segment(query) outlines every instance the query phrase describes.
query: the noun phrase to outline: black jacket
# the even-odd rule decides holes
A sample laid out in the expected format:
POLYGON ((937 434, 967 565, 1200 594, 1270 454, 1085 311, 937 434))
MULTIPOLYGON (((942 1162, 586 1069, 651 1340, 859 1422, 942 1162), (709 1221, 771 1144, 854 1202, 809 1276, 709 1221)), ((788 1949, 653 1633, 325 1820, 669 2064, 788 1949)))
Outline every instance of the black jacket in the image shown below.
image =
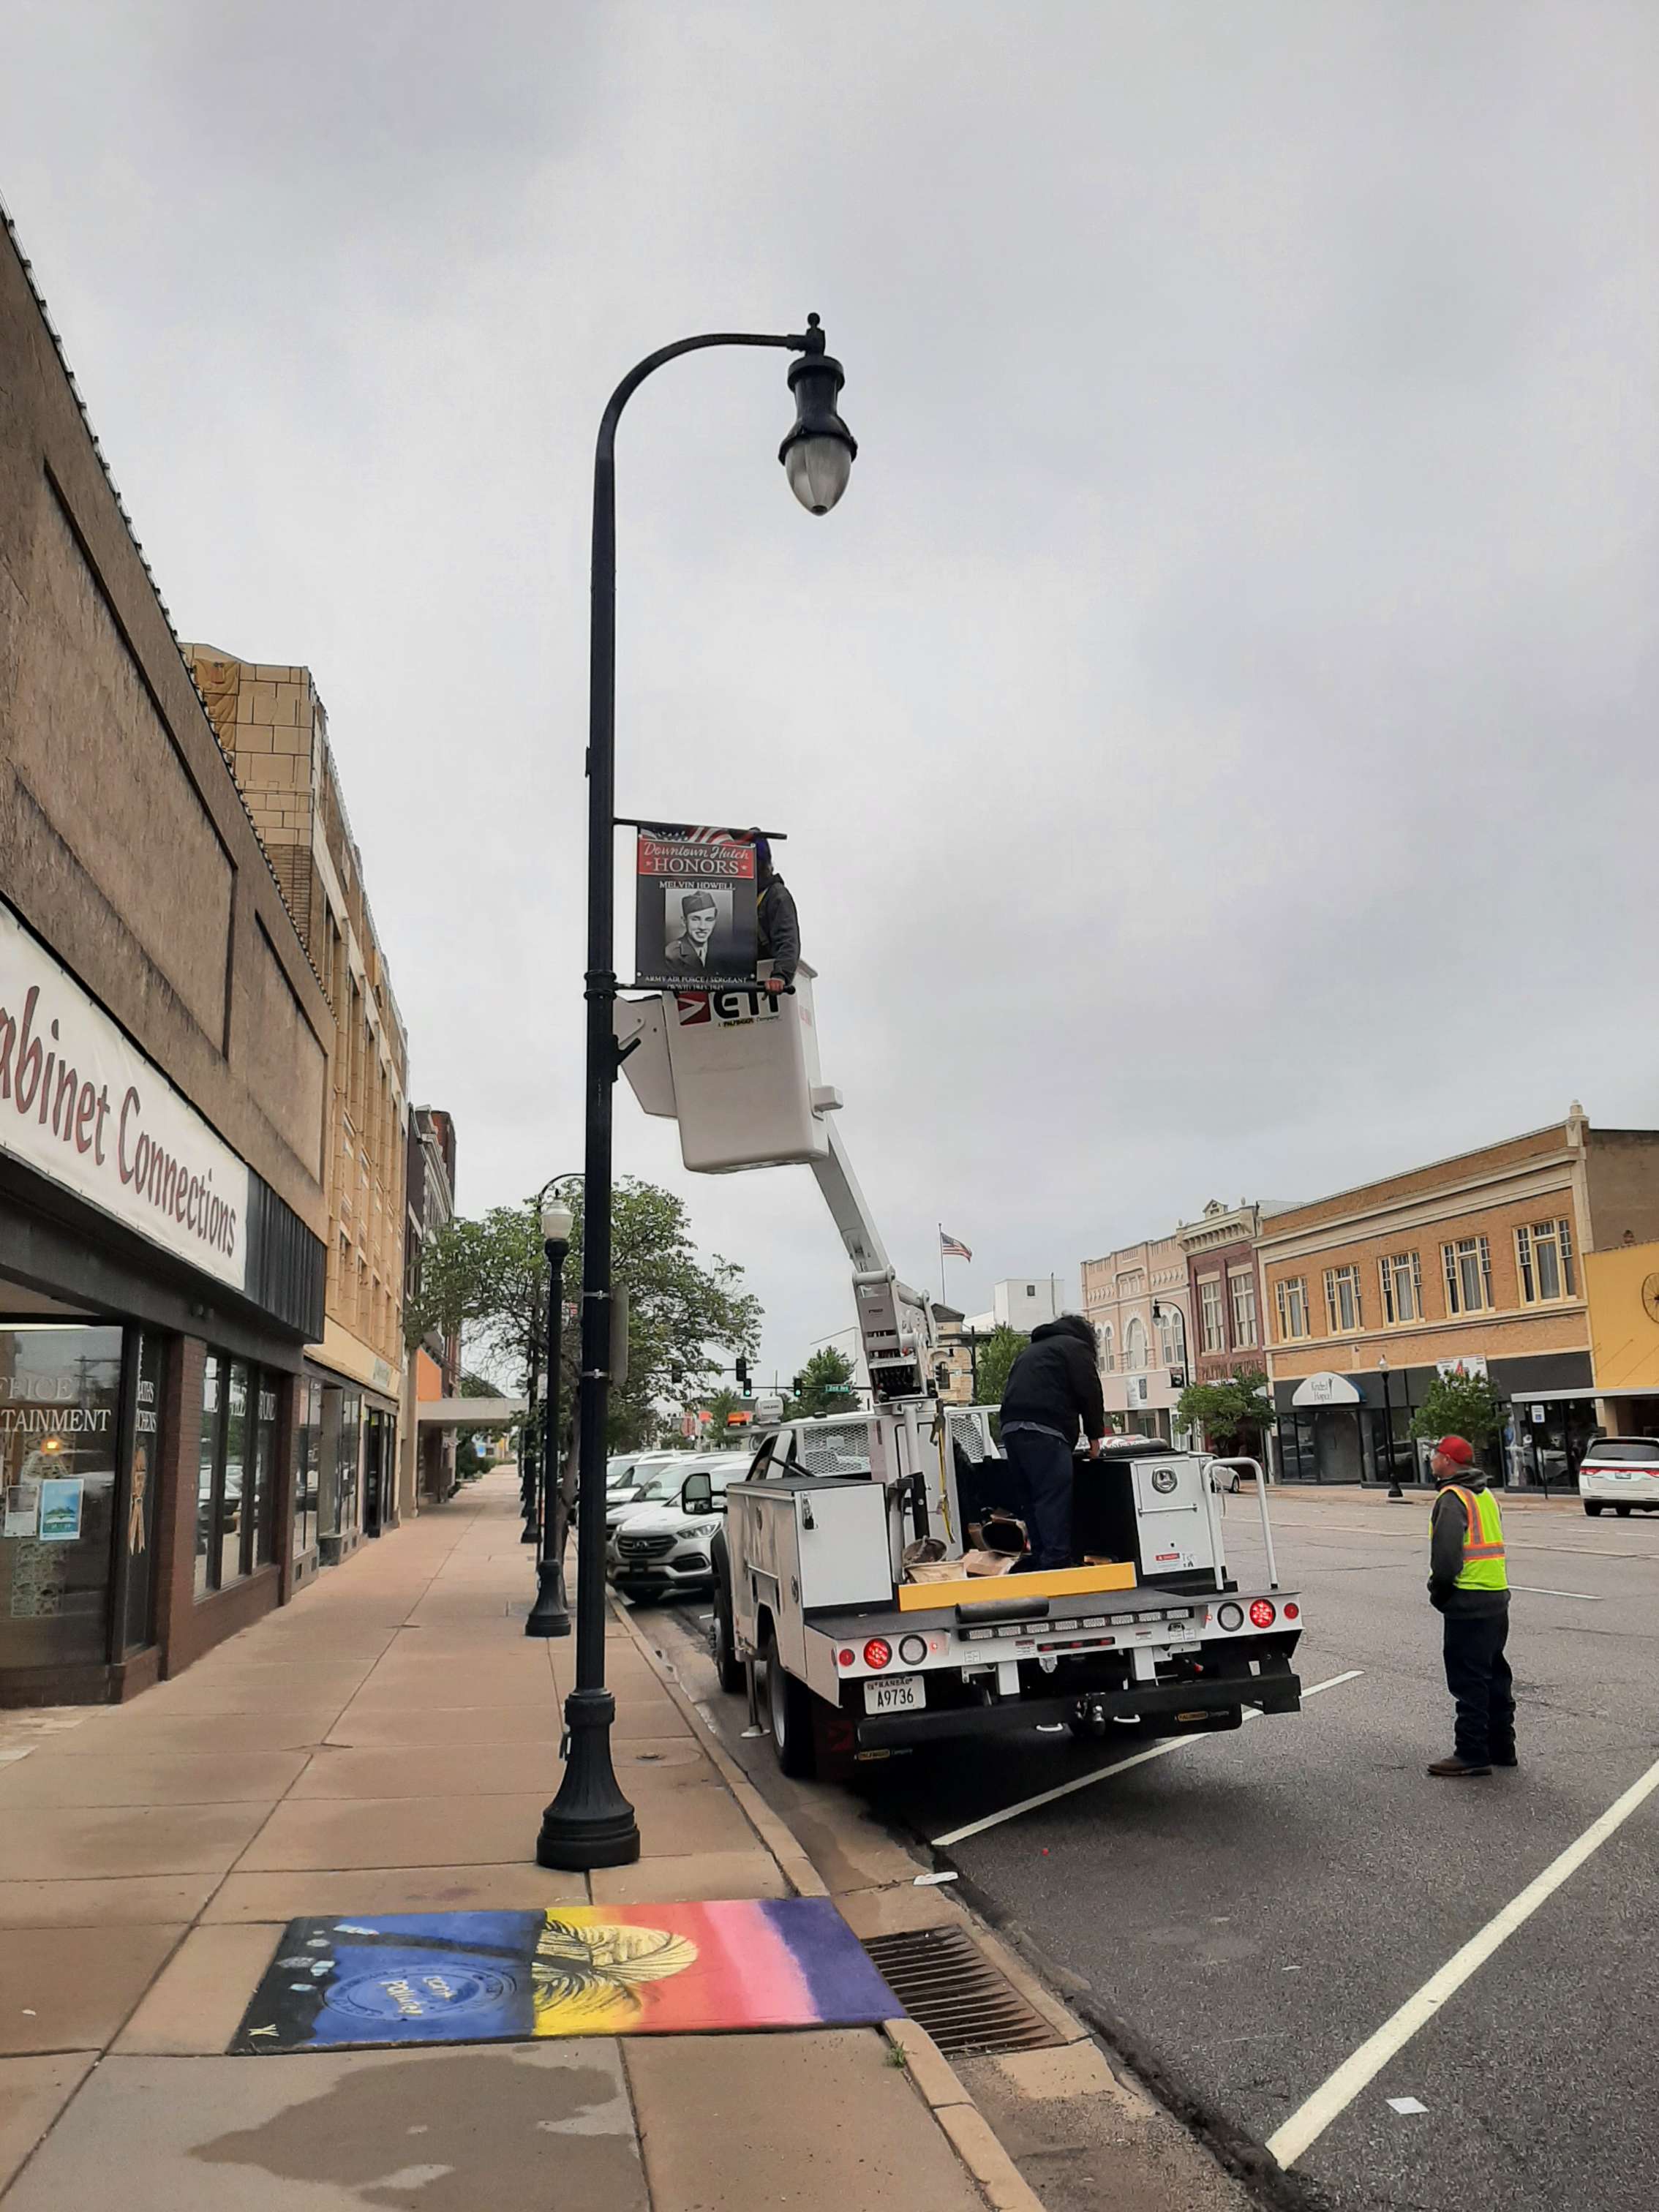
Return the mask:
POLYGON ((781 975, 787 984, 793 981, 800 955, 798 915, 793 896, 781 877, 774 873, 769 876, 760 889, 757 903, 758 950, 760 956, 771 961, 773 973, 781 975))
POLYGON ((1017 1357, 1009 1373, 1000 1411, 1002 1423, 1029 1420, 1075 1440, 1079 1425, 1091 1441, 1102 1437, 1106 1430, 1103 1392, 1093 1329, 1082 1316, 1068 1314, 1035 1329, 1030 1346, 1017 1357))
MULTIPOLYGON (((1456 1578, 1462 1571, 1464 1546, 1468 1527, 1468 1516, 1463 1503, 1449 1488, 1443 1488, 1431 1510, 1431 1559, 1428 1588, 1431 1604, 1443 1614, 1459 1617, 1489 1615, 1508 1609, 1508 1591, 1457 1589, 1456 1578)), ((1487 1477, 1473 1467, 1459 1476, 1458 1486, 1477 1492, 1488 1488, 1487 1477)))

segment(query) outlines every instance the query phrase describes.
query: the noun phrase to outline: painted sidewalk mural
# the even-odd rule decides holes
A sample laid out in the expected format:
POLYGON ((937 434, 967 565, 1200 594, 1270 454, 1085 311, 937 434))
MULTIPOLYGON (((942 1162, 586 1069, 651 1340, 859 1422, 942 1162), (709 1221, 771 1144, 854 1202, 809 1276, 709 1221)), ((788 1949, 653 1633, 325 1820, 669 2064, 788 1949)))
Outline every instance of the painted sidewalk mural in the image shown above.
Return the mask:
POLYGON ((688 2033, 863 2025, 902 2016, 902 2009, 831 1903, 823 1899, 562 1908, 556 1911, 488 1911, 301 1919, 291 1922, 228 2049, 252 2054, 407 2043, 463 2043, 587 2034, 688 2033))

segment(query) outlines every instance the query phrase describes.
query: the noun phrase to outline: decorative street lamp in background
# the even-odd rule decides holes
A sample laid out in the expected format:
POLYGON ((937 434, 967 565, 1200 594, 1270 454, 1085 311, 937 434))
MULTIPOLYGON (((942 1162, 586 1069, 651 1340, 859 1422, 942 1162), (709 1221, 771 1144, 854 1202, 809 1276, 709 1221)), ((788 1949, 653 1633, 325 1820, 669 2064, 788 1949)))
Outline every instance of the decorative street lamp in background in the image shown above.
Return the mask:
POLYGON ((639 386, 663 364, 688 353, 724 346, 775 348, 800 356, 787 373, 797 416, 778 453, 797 498, 812 514, 827 514, 844 493, 857 447, 836 409, 844 372, 830 356, 816 314, 804 334, 715 333, 680 340, 643 359, 619 384, 603 414, 596 447, 592 529, 590 678, 587 961, 586 974, 586 1170, 579 1409, 578 1553, 576 1682, 565 1705, 567 1759, 560 1789, 544 1814, 536 1854, 543 1867, 577 1872, 630 1863, 640 1855, 635 1813, 614 1778, 610 1742, 615 1699, 605 1685, 605 1474, 611 1334, 612 1093, 620 1063, 614 1034, 615 644, 615 437, 623 408, 639 386))
POLYGON ((1403 1501, 1405 1497, 1397 1470, 1395 1445, 1392 1430, 1392 1416, 1389 1362, 1385 1355, 1377 1359, 1384 1391, 1385 1432, 1388 1450, 1389 1487, 1386 1494, 1388 1499, 1403 1501))
POLYGON ((560 1199, 544 1199, 540 1210, 540 1226, 549 1267, 547 1330, 548 1383, 540 1449, 541 1486, 537 1596, 526 1620, 526 1635, 533 1638, 562 1638, 570 1635, 571 1628, 563 1578, 563 1555, 566 1537, 560 1452, 560 1408, 562 1377, 562 1277, 573 1224, 572 1209, 560 1199))

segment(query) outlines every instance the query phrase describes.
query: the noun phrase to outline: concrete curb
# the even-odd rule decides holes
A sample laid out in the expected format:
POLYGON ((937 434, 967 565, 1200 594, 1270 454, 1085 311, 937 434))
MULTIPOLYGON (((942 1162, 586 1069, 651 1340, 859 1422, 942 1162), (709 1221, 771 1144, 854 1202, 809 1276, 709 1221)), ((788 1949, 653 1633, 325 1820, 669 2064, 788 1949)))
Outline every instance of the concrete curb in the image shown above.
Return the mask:
MULTIPOLYGON (((915 2021, 906 2019, 884 2023, 882 2033, 902 2061, 915 2089, 994 2212, 1045 2212, 1041 2200, 1031 2191, 971 2095, 932 2039, 915 2021)), ((763 1845, 798 1896, 828 1898, 830 1893, 794 1833, 766 1802, 720 1746, 711 1718, 681 1685, 672 1662, 652 1644, 612 1595, 611 1609, 688 1723, 763 1845)), ((974 1920, 975 1935, 997 1965, 1068 2041, 1089 2039, 1089 2029, 1065 2011, 1007 1950, 974 1920)), ((955 1909, 971 1917, 953 1899, 955 1909)))
POLYGON ((720 1745, 710 1719, 681 1685, 672 1664, 635 1624, 628 1611, 611 1597, 611 1612, 660 1680, 669 1697, 693 1730, 750 1824, 796 1894, 807 1897, 828 1897, 829 1891, 793 1833, 765 1802, 720 1745))

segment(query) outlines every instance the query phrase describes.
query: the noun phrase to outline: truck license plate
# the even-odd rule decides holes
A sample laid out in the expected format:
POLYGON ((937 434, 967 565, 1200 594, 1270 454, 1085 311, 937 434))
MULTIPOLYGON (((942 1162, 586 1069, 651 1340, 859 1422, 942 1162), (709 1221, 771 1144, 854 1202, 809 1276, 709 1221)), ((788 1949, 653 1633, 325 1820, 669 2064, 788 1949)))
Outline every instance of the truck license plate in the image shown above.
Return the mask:
POLYGON ((899 1711, 918 1710, 925 1706, 925 1688, 921 1676, 908 1676, 879 1680, 866 1680, 863 1687, 866 1714, 877 1714, 899 1711))

